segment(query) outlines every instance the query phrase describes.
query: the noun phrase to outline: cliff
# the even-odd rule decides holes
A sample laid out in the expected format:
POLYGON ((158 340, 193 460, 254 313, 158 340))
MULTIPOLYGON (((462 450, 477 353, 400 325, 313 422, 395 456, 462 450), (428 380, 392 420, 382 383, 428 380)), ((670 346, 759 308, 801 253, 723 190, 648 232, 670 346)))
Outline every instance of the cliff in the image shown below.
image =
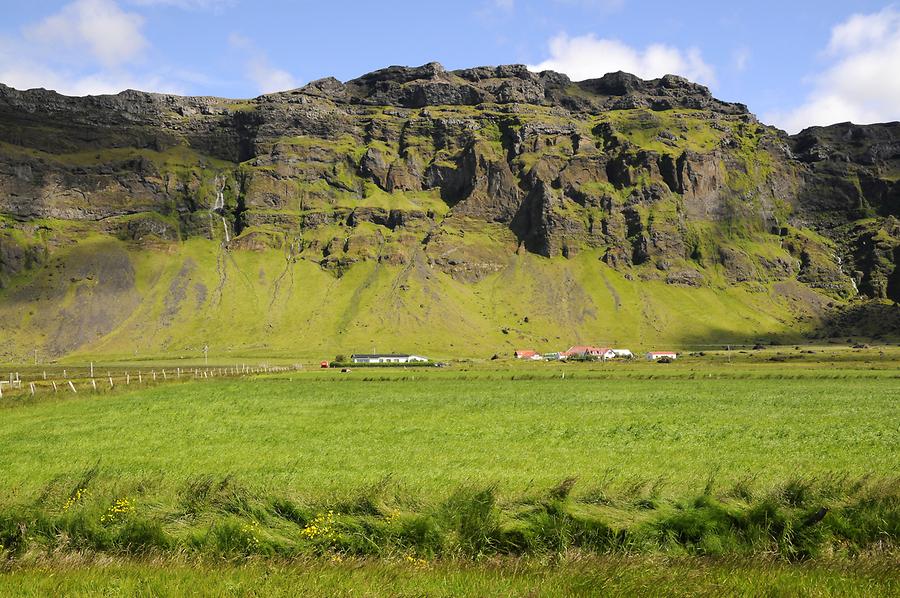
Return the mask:
MULTIPOLYGON (((212 335, 235 351, 264 348, 267 326, 277 331, 274 347, 289 352, 292 338, 333 337, 316 345, 323 351, 349 342, 423 343, 439 350, 447 313, 467 323, 462 332, 474 349, 579 338, 647 342, 692 343, 853 333, 895 335, 898 317, 891 303, 900 299, 900 124, 812 128, 792 137, 759 122, 743 105, 715 100, 706 88, 672 75, 648 82, 622 72, 579 83, 553 72, 533 73, 519 65, 447 71, 435 63, 416 68, 390 67, 344 83, 329 79, 247 101, 131 92, 75 99, 44 90, 18 91, 0 85, 0 286, 0 307, 11 336, 10 356, 37 348, 53 356, 77 351, 126 352, 129 334, 140 336, 142 352, 188 350, 212 335), (253 321, 220 335, 218 325, 243 317, 253 321), (715 306, 728 316, 721 322, 705 322, 715 306), (305 292, 294 286, 301 270, 309 286, 305 292), (329 312, 340 293, 340 315, 329 312)), ((466 353, 463 341, 448 352, 466 353)))

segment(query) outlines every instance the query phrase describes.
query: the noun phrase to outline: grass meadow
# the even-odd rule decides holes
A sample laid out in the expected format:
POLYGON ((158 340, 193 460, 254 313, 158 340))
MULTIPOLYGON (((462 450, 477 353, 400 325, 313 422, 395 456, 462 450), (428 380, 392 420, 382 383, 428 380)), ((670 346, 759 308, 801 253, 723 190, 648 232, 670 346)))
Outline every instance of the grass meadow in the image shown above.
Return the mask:
POLYGON ((298 591, 336 595, 592 595, 597 593, 679 595, 757 594, 761 588, 774 595, 887 595, 898 593, 900 513, 900 386, 895 362, 849 354, 834 363, 807 360, 730 363, 715 356, 667 365, 456 365, 443 369, 306 371, 128 386, 100 392, 8 394, 0 406, 0 560, 0 594, 178 595, 189 589, 211 595, 288 595, 298 591))

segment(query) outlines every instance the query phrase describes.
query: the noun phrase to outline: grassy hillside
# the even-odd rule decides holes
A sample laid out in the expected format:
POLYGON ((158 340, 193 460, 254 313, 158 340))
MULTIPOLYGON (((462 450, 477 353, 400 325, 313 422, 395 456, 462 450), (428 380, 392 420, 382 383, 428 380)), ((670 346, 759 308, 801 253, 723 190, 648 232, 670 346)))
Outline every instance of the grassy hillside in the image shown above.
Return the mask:
POLYGON ((828 299, 794 281, 732 285, 716 282, 715 268, 708 271, 710 282, 697 288, 628 276, 605 265, 596 252, 585 251, 570 259, 511 253, 502 269, 477 282, 463 282, 429 265, 421 254, 402 266, 373 260, 353 264, 340 275, 282 249, 227 250, 218 242, 195 238, 185 242, 133 244, 87 230, 66 231, 72 238, 58 248, 45 266, 21 272, 0 294, 0 321, 4 322, 5 341, 0 356, 4 361, 32 361, 36 349, 40 360, 67 354, 78 359, 99 355, 124 359, 169 355, 194 355, 207 343, 212 355, 329 358, 336 353, 377 350, 419 352, 438 357, 492 355, 527 346, 551 352, 579 342, 626 345, 635 349, 725 343, 752 343, 769 338, 794 340, 820 323, 828 299))

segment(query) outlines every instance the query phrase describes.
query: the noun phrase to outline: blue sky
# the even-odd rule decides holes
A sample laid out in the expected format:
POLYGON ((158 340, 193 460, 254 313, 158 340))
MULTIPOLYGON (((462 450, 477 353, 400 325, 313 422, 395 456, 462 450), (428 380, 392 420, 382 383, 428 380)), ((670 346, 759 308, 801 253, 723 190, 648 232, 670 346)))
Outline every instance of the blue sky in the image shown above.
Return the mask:
POLYGON ((854 1, 660 2, 651 0, 458 0, 454 2, 327 2, 303 0, 37 0, 5 6, 0 31, 0 82, 19 88, 44 87, 75 95, 114 92, 128 88, 189 94, 245 97, 296 86, 327 75, 343 80, 392 64, 416 65, 435 60, 450 68, 520 62, 536 68, 555 68, 579 80, 613 70, 628 70, 646 78, 673 72, 707 84, 722 99, 746 102, 762 119, 794 132, 803 126, 851 120, 866 123, 900 118, 900 6, 885 1, 854 1))

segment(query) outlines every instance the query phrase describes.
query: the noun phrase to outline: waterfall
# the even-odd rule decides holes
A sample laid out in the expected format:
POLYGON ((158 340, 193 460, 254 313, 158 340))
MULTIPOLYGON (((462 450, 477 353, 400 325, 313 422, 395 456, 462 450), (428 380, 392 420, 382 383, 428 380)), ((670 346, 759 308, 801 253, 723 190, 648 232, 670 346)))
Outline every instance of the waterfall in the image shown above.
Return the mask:
POLYGON ((224 177, 220 178, 218 175, 215 180, 217 188, 216 193, 216 198, 212 210, 215 211, 224 210, 224 191, 225 181, 224 177))
MULTIPOLYGON (((212 218, 213 212, 219 214, 223 225, 226 244, 230 242, 230 237, 227 222, 224 216, 224 212, 225 208, 224 203, 224 189, 226 182, 226 180, 224 176, 217 175, 215 179, 216 195, 214 202, 209 211, 210 218, 212 218)), ((212 219, 210 223, 212 226, 212 219)))
MULTIPOLYGON (((842 274, 846 275, 843 269, 842 259, 839 254, 834 254, 834 258, 838 267, 839 271, 842 274)), ((848 276, 849 279, 856 295, 860 294, 854 276, 850 275, 852 276, 848 276)))

